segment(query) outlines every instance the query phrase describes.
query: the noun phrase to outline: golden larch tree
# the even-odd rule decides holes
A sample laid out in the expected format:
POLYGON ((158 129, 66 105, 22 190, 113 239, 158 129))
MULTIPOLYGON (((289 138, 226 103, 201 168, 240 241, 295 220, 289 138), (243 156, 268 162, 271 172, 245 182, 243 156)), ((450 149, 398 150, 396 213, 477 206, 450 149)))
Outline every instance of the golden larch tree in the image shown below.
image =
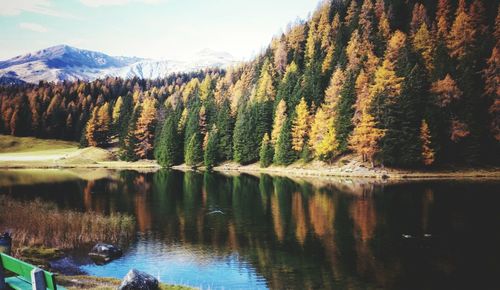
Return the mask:
MULTIPOLYGON (((364 0, 362 5, 361 8, 359 16, 359 23, 361 31, 361 35, 362 39, 369 39, 371 34, 372 33, 374 28, 373 25, 373 20, 372 16, 374 13, 374 6, 372 0, 364 0)), ((366 47, 368 49, 372 49, 370 46, 370 48, 366 47)))
POLYGON ((383 11, 379 19, 378 29, 379 33, 379 34, 384 40, 388 40, 390 36, 391 31, 390 30, 390 23, 385 11, 383 11))
POLYGON ((394 33, 391 37, 387 45, 386 52, 385 50, 384 58, 390 62, 392 66, 391 69, 395 69, 395 65, 399 56, 400 52, 400 51, 405 45, 407 39, 406 34, 398 30, 394 32, 394 33))
POLYGON ((106 102, 104 105, 94 107, 91 117, 87 123, 86 132, 86 138, 89 145, 92 146, 99 147, 108 145, 109 139, 109 130, 111 122, 109 114, 109 103, 106 102))
POLYGON ((476 29, 479 34, 483 35, 487 33, 488 33, 488 26, 485 8, 481 0, 474 0, 470 6, 469 10, 469 14, 471 18, 472 24, 472 26, 476 29))
POLYGON ((145 98, 142 104, 142 109, 139 117, 137 123, 136 129, 134 133, 137 140, 137 144, 134 151, 137 157, 145 159, 146 158, 151 158, 153 149, 155 132, 156 120, 156 109, 157 103, 156 99, 152 98, 145 98))
POLYGON ((413 34, 420 28, 423 23, 428 23, 427 13, 426 9, 424 5, 420 3, 416 3, 414 6, 412 14, 412 19, 410 25, 410 33, 413 34))
POLYGON ((326 51, 331 44, 332 42, 332 29, 329 17, 330 17, 330 2, 328 1, 324 1, 321 6, 319 13, 320 13, 320 17, 318 25, 318 32, 320 39, 320 46, 323 51, 326 51))
POLYGON ((97 131, 97 113, 99 108, 96 105, 92 111, 90 119, 88 121, 86 126, 85 137, 87 141, 89 146, 97 146, 97 141, 96 141, 94 136, 96 131, 97 131))
POLYGON ((266 59, 263 66, 258 80, 255 94, 254 99, 255 102, 262 102, 275 100, 274 99, 276 92, 272 80, 273 76, 272 67, 268 59, 266 59))
POLYGON ((434 69, 433 60, 434 62, 435 45, 433 37, 430 32, 428 28, 426 23, 422 23, 420 27, 417 31, 413 36, 412 41, 413 46, 416 52, 417 52, 421 55, 427 69, 430 73, 434 69))
POLYGON ((438 101, 437 105, 441 107, 446 107, 454 101, 459 99, 462 95, 462 91, 458 87, 456 83, 451 76, 447 74, 444 79, 434 82, 431 87, 431 92, 438 96, 437 102, 438 101))
POLYGON ((323 160, 327 160, 334 156, 338 147, 338 143, 336 139, 336 135, 334 125, 334 121, 333 117, 328 115, 323 108, 320 107, 315 114, 311 129, 310 137, 309 141, 309 145, 313 150, 315 157, 323 160))
POLYGON ((455 118, 453 118, 451 122, 450 134, 450 138, 453 142, 457 143, 458 142, 464 138, 470 135, 470 133, 469 128, 467 124, 455 118))
POLYGON ((290 29, 290 30, 288 34, 287 41, 287 45, 289 49, 293 50, 296 55, 298 55, 302 53, 303 52, 303 48, 302 44, 305 40, 306 34, 305 30, 306 30, 305 24, 299 24, 294 26, 290 29))
POLYGON ((284 99, 280 100, 277 106, 273 123, 273 126, 271 134, 271 142, 274 146, 275 145, 280 135, 283 125, 286 120, 287 115, 286 114, 286 104, 284 100, 282 100, 284 99))
POLYGON ((473 24, 471 17, 467 13, 465 9, 465 2, 461 0, 457 9, 457 13, 449 34, 447 40, 447 45, 449 52, 450 56, 455 58, 460 59, 464 58, 469 51, 473 48, 476 37, 477 32, 473 24))
POLYGON ((351 35, 351 37, 346 48, 346 55, 348 60, 348 64, 346 70, 349 70, 353 71, 357 69, 360 65, 362 60, 363 50, 363 48, 361 42, 360 36, 357 30, 355 30, 351 35))
POLYGON ((207 74, 201 83, 199 87, 199 92, 200 100, 205 101, 211 94, 213 89, 212 86, 212 79, 210 75, 211 74, 207 74))
POLYGON ((295 111, 296 115, 293 121, 291 134, 292 136, 292 148, 297 152, 301 152, 303 149, 307 138, 310 125, 309 123, 310 119, 309 110, 306 102, 304 98, 300 98, 302 99, 296 107, 295 111))
POLYGON ((375 3, 374 7, 375 15, 379 21, 381 21, 380 20, 382 16, 385 12, 385 1, 383 0, 376 0, 375 3))
POLYGON ((317 25, 312 19, 311 21, 306 41, 305 52, 305 58, 307 62, 311 61, 313 58, 316 52, 316 45, 318 42, 318 38, 317 25))
POLYGON ((178 123, 177 130, 179 134, 184 134, 184 129, 187 121, 188 113, 188 109, 186 108, 184 108, 182 112, 178 123))
POLYGON ((350 148, 355 152, 361 156, 363 161, 368 161, 372 162, 375 155, 379 150, 378 142, 385 134, 384 130, 380 129, 376 127, 376 122, 373 116, 367 112, 369 111, 364 109, 360 123, 355 127, 349 141, 350 148))
POLYGON ((99 129, 97 130, 102 133, 101 134, 105 135, 108 134, 110 127, 111 123, 111 119, 109 114, 110 106, 108 102, 107 101, 104 105, 99 108, 98 113, 98 125, 99 129))
POLYGON ((400 95, 402 84, 405 78, 401 77, 397 77, 395 69, 400 49, 404 46, 406 39, 405 34, 397 30, 393 35, 388 43, 384 59, 381 66, 379 66, 375 73, 374 81, 370 89, 370 94, 371 98, 381 94, 388 96, 391 102, 391 98, 400 95))
POLYGON ((116 125, 120 117, 121 111, 121 107, 123 103, 122 97, 120 96, 119 96, 113 108, 112 115, 112 120, 114 125, 116 125))
POLYGON ((451 10, 449 0, 439 0, 438 5, 438 7, 436 13, 436 19, 437 33, 440 38, 446 39, 449 31, 450 23, 450 12, 451 10))
POLYGON ((351 1, 351 2, 348 8, 347 13, 345 17, 345 24, 348 25, 355 19, 356 15, 358 12, 357 1, 351 1))
MULTIPOLYGON (((200 82, 199 82, 198 78, 194 78, 187 83, 182 91, 182 99, 184 104, 188 104, 189 101, 199 93, 200 82)), ((136 103, 138 102, 134 100, 135 104, 136 103)))
POLYGON ((322 40, 322 48, 324 44, 326 41, 326 46, 321 50, 326 51, 326 54, 323 61, 321 70, 323 74, 324 73, 328 72, 331 68, 332 63, 334 58, 335 50, 336 48, 333 40, 334 40, 340 28, 340 18, 338 13, 336 13, 333 19, 330 31, 332 32, 327 35, 328 42, 323 39, 322 40))
POLYGON ((356 95, 356 101, 354 106, 355 110, 353 117, 353 124, 356 125, 361 121, 363 111, 368 109, 371 102, 370 87, 369 77, 364 70, 361 70, 357 77, 355 85, 356 95))
POLYGON ((424 165, 429 166, 433 164, 435 160, 435 153, 432 147, 430 130, 426 120, 422 120, 421 126, 420 129, 420 137, 422 144, 422 150, 421 154, 422 158, 422 161, 424 165))
POLYGON ((344 72, 339 66, 332 75, 329 86, 325 91, 325 99, 323 107, 326 113, 332 116, 335 114, 335 109, 340 98, 340 92, 344 83, 346 78, 344 72))
POLYGON ((398 77, 389 60, 384 60, 382 64, 375 73, 374 82, 370 88, 370 94, 371 98, 372 98, 380 94, 384 94, 389 97, 394 97, 399 95, 401 91, 402 83, 404 79, 403 77, 398 77))

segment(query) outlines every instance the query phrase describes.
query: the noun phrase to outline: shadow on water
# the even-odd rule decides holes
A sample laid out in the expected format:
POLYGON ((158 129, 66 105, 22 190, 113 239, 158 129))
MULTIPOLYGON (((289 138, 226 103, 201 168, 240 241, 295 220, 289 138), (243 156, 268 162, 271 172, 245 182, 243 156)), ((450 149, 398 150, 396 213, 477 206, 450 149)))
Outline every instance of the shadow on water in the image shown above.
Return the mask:
POLYGON ((26 172, 0 172, 0 177, 10 182, 0 184, 0 193, 24 200, 39 198, 57 203, 59 207, 83 211, 94 211, 105 214, 119 212, 132 214, 136 219, 137 237, 126 249, 123 257, 103 266, 93 264, 79 251, 67 258, 79 264, 81 270, 93 275, 122 278, 132 266, 157 276, 164 282, 185 284, 204 288, 249 289, 265 288, 282 289, 497 289, 500 285, 496 278, 500 273, 500 218, 500 183, 496 181, 484 182, 430 181, 384 184, 352 180, 308 181, 262 175, 258 177, 249 175, 227 176, 216 174, 162 170, 144 174, 133 171, 112 172, 107 177, 58 179, 50 182, 28 181, 26 172))

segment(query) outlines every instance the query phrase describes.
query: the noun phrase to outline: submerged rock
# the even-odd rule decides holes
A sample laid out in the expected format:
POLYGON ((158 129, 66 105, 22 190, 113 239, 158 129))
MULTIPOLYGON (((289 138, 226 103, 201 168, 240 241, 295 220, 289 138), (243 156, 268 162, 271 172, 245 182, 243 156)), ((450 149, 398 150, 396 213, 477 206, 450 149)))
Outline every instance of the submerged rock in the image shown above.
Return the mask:
POLYGON ((131 269, 124 278, 121 284, 118 289, 121 290, 149 290, 158 289, 159 283, 157 279, 153 276, 135 269, 131 269))
POLYGON ((97 263, 106 263, 122 256, 122 250, 119 248, 113 245, 101 243, 97 243, 92 249, 88 255, 97 263))
POLYGON ((62 258, 55 260, 49 262, 50 269, 58 272, 64 275, 74 276, 75 275, 84 275, 87 273, 81 269, 80 266, 77 261, 73 260, 75 259, 71 257, 62 257, 62 258))

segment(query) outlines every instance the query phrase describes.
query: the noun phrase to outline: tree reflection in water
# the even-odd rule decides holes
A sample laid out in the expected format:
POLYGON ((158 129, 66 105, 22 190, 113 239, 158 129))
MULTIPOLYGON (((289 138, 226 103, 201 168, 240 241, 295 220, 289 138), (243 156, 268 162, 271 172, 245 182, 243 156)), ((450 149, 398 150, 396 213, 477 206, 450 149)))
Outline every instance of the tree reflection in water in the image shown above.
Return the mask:
MULTIPOLYGON (((143 174, 132 171, 123 171, 100 179, 59 182, 57 186, 66 190, 54 192, 49 186, 18 186, 0 187, 2 193, 9 192, 17 198, 31 199, 35 196, 57 202, 59 206, 107 214, 117 211, 131 213, 136 217, 140 243, 158 251, 168 251, 169 247, 179 247, 198 254, 201 248, 204 255, 190 257, 195 260, 208 257, 224 259, 231 257, 227 265, 237 261, 235 268, 249 267, 265 280, 256 279, 251 285, 279 289, 376 289, 419 289, 462 288, 480 283, 487 288, 498 283, 490 278, 500 273, 500 251, 497 246, 500 241, 500 218, 494 205, 500 201, 497 195, 500 186, 498 182, 475 183, 421 182, 394 184, 379 184, 362 180, 294 180, 282 177, 240 175, 228 176, 217 174, 160 170, 154 173, 143 174), (470 238, 491 229, 488 240, 470 238)), ((124 267, 133 267, 135 250, 129 253, 124 267)), ((233 288, 222 279, 220 287, 233 288)), ((166 259, 164 268, 170 264, 166 259)))

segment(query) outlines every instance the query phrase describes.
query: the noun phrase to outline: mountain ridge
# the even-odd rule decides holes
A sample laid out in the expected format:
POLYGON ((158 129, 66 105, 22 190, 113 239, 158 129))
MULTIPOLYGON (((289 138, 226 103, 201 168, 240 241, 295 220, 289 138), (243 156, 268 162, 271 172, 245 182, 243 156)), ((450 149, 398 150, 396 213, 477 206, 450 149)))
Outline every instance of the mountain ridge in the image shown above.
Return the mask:
POLYGON ((13 84, 22 82, 35 83, 42 81, 54 82, 84 80, 89 81, 110 76, 126 78, 137 77, 147 79, 163 78, 172 73, 194 71, 207 68, 222 68, 236 63, 235 57, 226 52, 220 52, 209 49, 204 49, 200 51, 189 60, 174 60, 170 59, 160 60, 123 56, 111 56, 101 52, 83 49, 61 44, 11 58, 0 62, 0 84, 13 84))

